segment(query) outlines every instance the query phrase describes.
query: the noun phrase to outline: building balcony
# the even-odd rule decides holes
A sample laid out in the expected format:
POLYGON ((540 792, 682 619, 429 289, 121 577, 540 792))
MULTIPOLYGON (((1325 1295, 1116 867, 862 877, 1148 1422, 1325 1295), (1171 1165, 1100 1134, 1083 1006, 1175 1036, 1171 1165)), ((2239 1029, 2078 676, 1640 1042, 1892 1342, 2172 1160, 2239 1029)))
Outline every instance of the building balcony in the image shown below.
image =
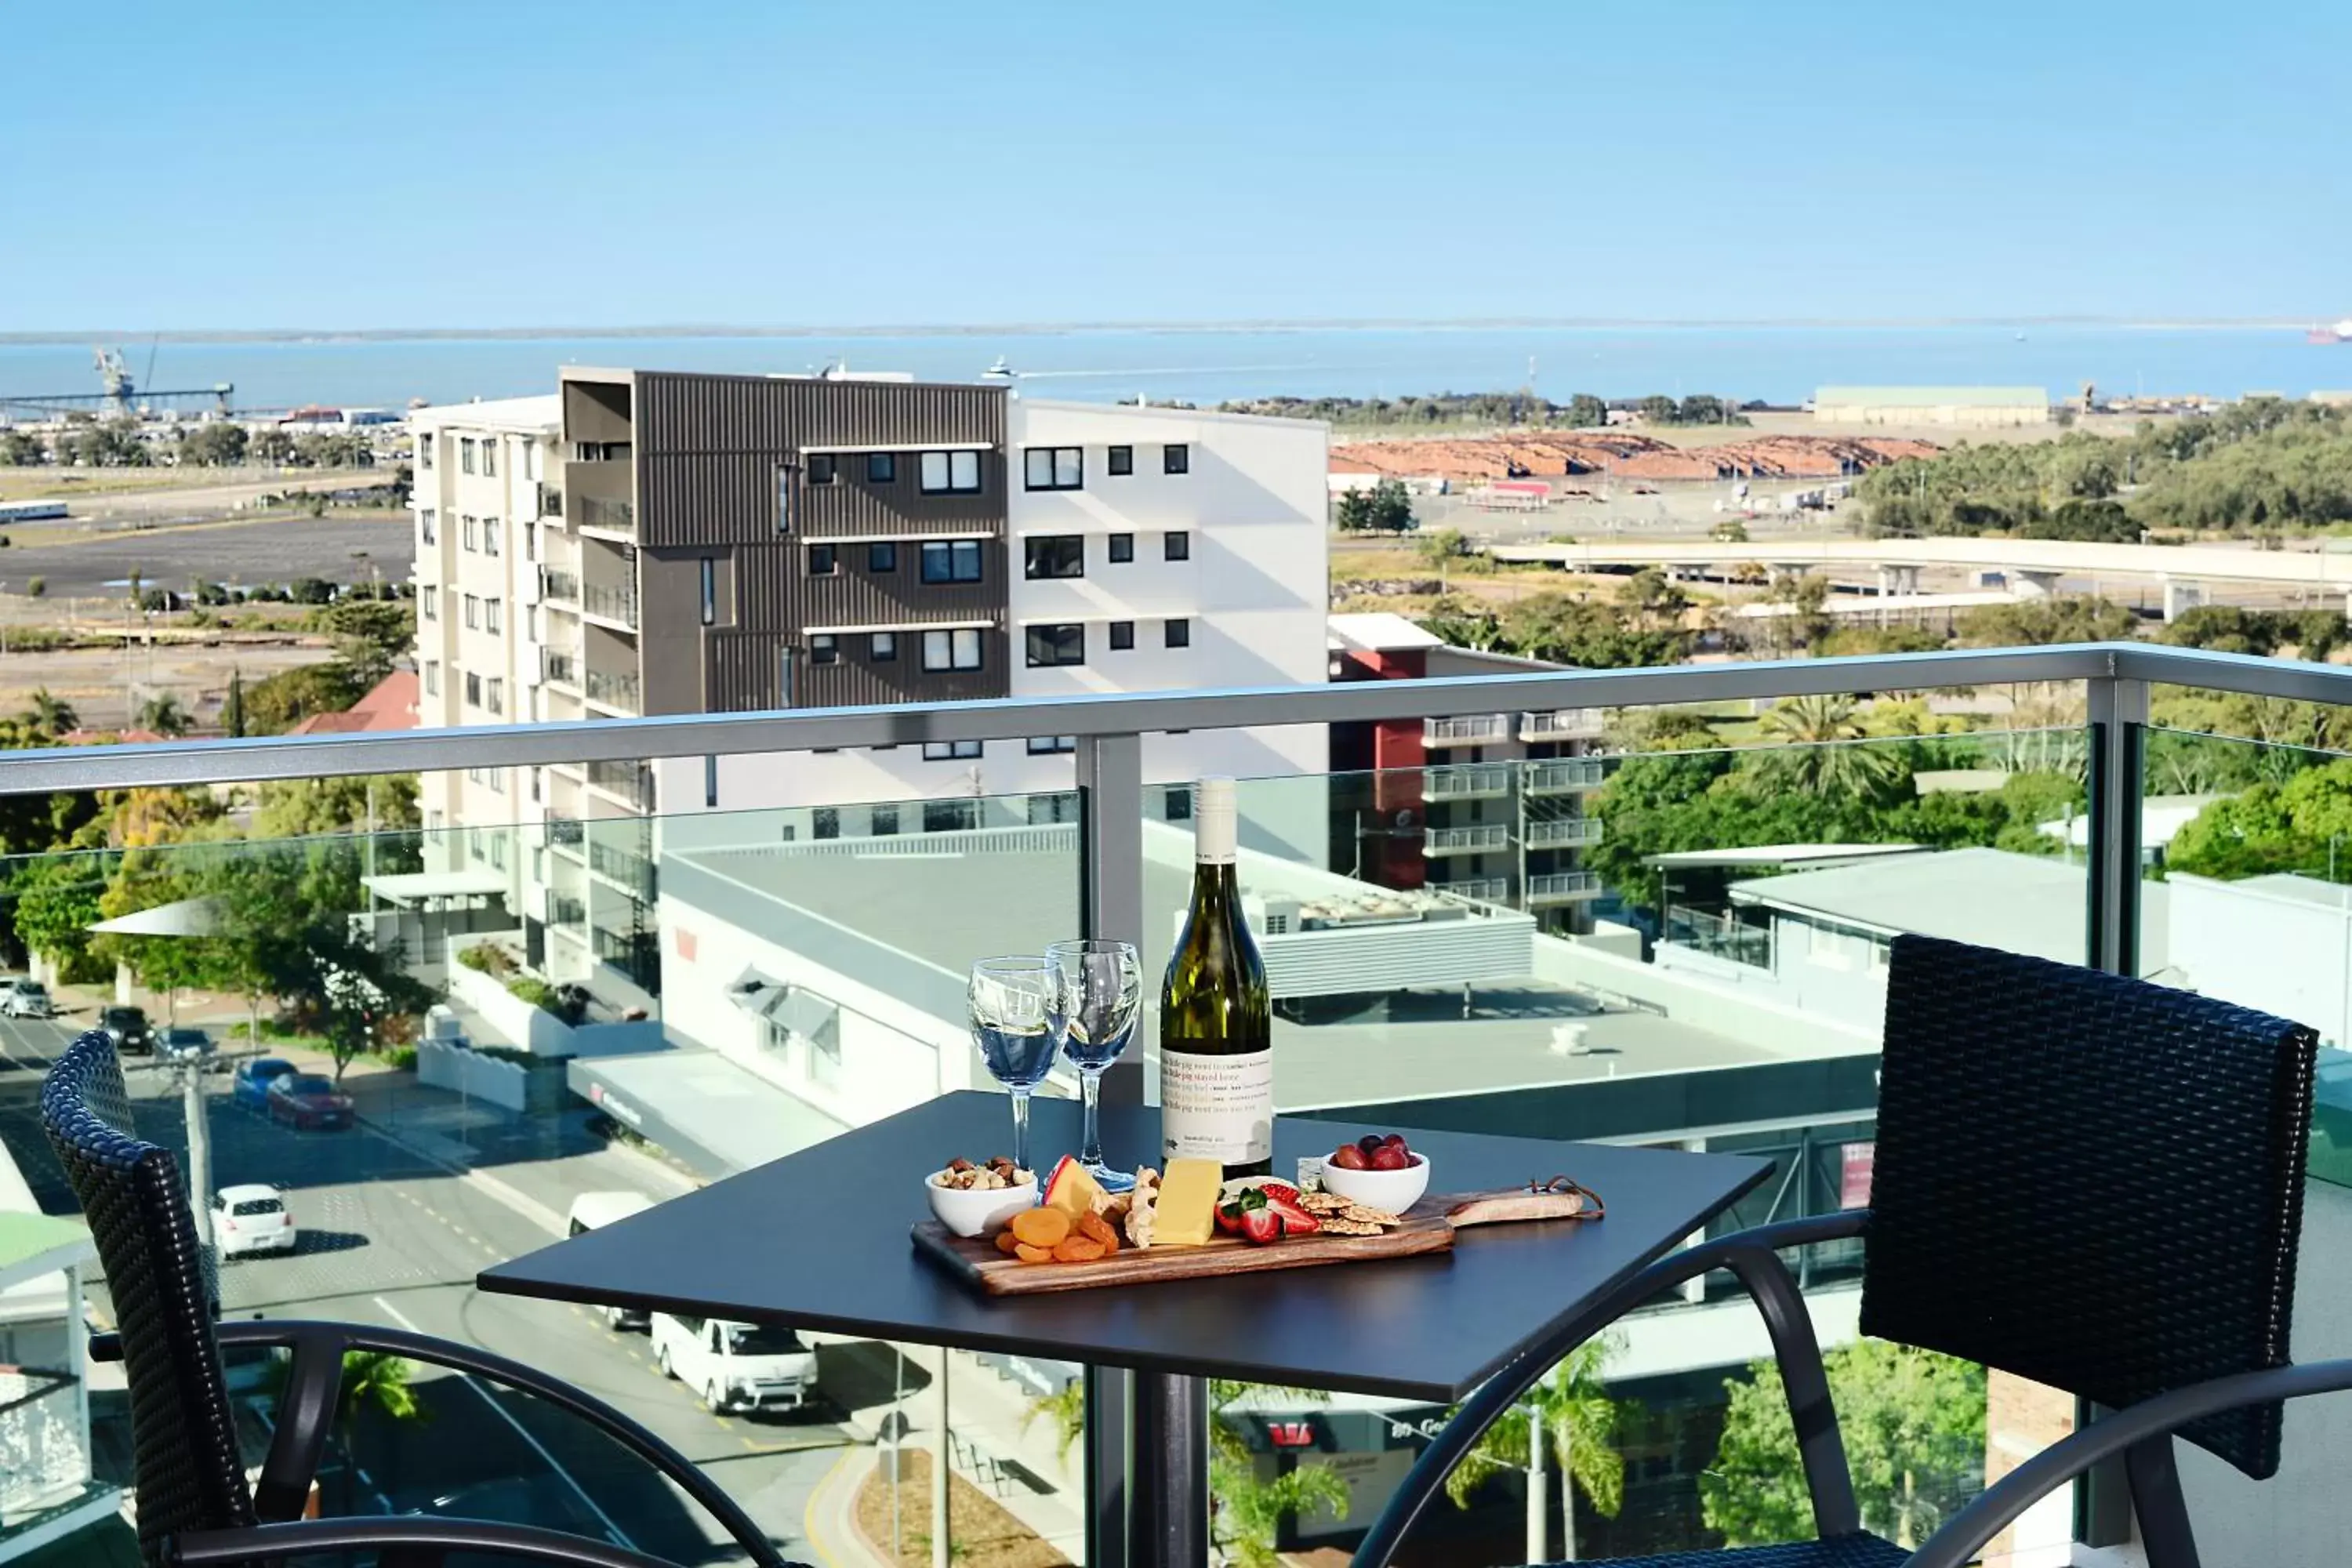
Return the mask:
POLYGON ((1425 719, 1423 725, 1423 745, 1431 748, 1496 743, 1507 740, 1509 732, 1507 717, 1497 714, 1425 719))
POLYGON ((1541 907, 1590 900, 1600 897, 1604 890, 1601 879, 1596 873, 1582 871, 1532 874, 1527 880, 1527 900, 1530 906, 1541 907))
POLYGON ((564 493, 562 488, 542 482, 537 489, 538 510, 541 517, 562 519, 564 515, 564 493))
POLYGON ((635 534, 634 505, 632 501, 575 495, 572 501, 572 520, 583 531, 634 538, 635 534))
POLYGON ((1509 882, 1507 878, 1492 877, 1428 883, 1430 890, 1449 896, 1476 901, 1499 904, 1507 901, 1509 894, 1509 882))
POLYGON ((626 715, 636 716, 641 712, 640 679, 635 671, 606 671, 591 668, 586 670, 580 689, 588 701, 626 715))
POLYGON ((1423 850, 1425 857, 1433 858, 1500 852, 1510 847, 1510 834, 1507 826, 1498 824, 1428 829, 1424 837, 1423 850))
POLYGON ((1603 835, 1603 822, 1591 816, 1530 820, 1526 826, 1526 844, 1531 848, 1586 846, 1601 842, 1603 835))
POLYGON ((635 809, 643 810, 650 808, 653 799, 653 774, 648 763, 599 761, 589 763, 586 770, 586 781, 588 784, 625 802, 635 809))
POLYGON ((591 871, 608 880, 633 897, 642 899, 650 897, 654 878, 652 862, 642 855, 604 840, 592 838, 588 847, 588 862, 591 871))
POLYGON ((582 596, 582 583, 576 572, 552 566, 542 566, 540 571, 541 592, 542 600, 547 603, 579 606, 582 596))
POLYGON ((614 629, 634 632, 638 628, 638 595, 635 584, 599 584, 591 583, 583 586, 578 600, 583 617, 614 629))
POLYGON ((578 928, 585 923, 587 916, 586 901, 576 894, 550 891, 546 904, 548 924, 578 928))
POLYGON ((575 655, 551 648, 541 647, 541 674, 543 682, 561 686, 576 690, 580 689, 582 675, 579 659, 575 655))
POLYGON ((1519 739, 1531 743, 1597 739, 1604 732, 1603 710, 1596 708, 1526 712, 1520 716, 1519 739))
POLYGON ((1423 797, 1431 801, 1451 801, 1506 797, 1511 793, 1511 768, 1504 763, 1433 767, 1424 771, 1423 797))
POLYGON ((1587 792, 1600 788, 1606 781, 1606 766, 1599 760, 1575 759, 1534 762, 1525 764, 1522 781, 1524 791, 1532 798, 1587 792))

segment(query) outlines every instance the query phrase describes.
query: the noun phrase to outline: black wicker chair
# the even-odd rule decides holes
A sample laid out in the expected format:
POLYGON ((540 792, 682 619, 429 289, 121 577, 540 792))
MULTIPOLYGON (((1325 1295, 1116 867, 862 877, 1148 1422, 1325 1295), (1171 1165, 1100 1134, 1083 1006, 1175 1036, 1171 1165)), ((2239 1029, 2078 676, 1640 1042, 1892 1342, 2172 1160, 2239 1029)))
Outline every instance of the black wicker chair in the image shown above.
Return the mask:
POLYGON ((789 1568, 763 1532, 714 1484, 668 1445, 603 1401, 510 1360, 428 1336, 356 1324, 292 1321, 220 1323, 211 1270, 197 1241, 180 1173, 170 1152, 133 1136, 121 1064, 105 1033, 84 1033, 55 1061, 42 1089, 41 1120, 92 1229, 119 1323, 113 1334, 93 1336, 92 1355, 124 1362, 130 1395, 140 1545, 149 1564, 231 1564, 251 1568, 295 1555, 375 1553, 383 1568, 435 1568, 454 1551, 597 1568, 671 1568, 657 1558, 604 1542, 512 1523, 418 1517, 304 1520, 302 1516, 331 1431, 347 1350, 383 1351, 522 1388, 585 1419, 643 1458, 709 1511, 760 1568, 789 1568), (222 1345, 265 1345, 290 1350, 290 1371, 257 1485, 248 1488, 218 1351, 222 1345))
POLYGON ((1714 1268, 1732 1271, 1762 1311, 1781 1369, 1820 1539, 1811 1542, 1629 1560, 1654 1568, 1961 1568, 2037 1500, 2101 1461, 2121 1455, 2150 1568, 2196 1568, 2197 1553, 2174 1464, 2175 1432, 2260 1480, 2278 1468, 2283 1399, 2352 1387, 2352 1361, 2292 1366, 2288 1347, 2316 1038, 2310 1028, 2198 996, 2094 971, 1907 935, 1893 942, 1871 1207, 1773 1225, 1716 1239, 1656 1263, 1494 1376, 1429 1447, 1359 1547, 1354 1568, 1382 1568, 1465 1452, 1568 1352, 1637 1305, 1714 1268), (1856 1236, 1865 1238, 1861 1328, 1868 1334, 1960 1356, 2070 1392, 2116 1411, 2025 1462, 1956 1514, 1914 1555, 1863 1530, 1817 1343, 1781 1249, 1856 1236))

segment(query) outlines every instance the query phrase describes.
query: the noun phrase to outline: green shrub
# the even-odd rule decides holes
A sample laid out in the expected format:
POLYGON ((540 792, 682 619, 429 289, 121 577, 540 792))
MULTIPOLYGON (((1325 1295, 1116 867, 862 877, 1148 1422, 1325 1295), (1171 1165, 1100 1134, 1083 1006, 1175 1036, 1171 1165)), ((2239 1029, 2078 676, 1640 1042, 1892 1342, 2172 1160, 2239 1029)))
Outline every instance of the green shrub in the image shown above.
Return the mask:
POLYGON ((457 954, 457 961, 466 967, 502 979, 514 972, 518 965, 512 956, 502 948, 492 942, 479 942, 463 950, 457 954))

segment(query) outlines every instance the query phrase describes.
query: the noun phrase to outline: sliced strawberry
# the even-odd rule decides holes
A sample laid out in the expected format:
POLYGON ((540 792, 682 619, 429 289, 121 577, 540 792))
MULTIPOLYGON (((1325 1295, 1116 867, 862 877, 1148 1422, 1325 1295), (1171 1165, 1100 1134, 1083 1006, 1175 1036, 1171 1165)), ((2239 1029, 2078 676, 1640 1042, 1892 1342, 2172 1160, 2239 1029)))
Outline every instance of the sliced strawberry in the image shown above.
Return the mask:
POLYGON ((1269 1207, 1282 1218, 1286 1235, 1302 1236, 1316 1234, 1321 1227, 1320 1221, 1295 1203, 1269 1196, 1269 1207))
POLYGON ((1214 1219, 1219 1233, 1230 1235, 1238 1234, 1242 1229, 1240 1211, 1234 1205, 1223 1205, 1214 1209, 1214 1219))
POLYGON ((1285 1233, 1285 1221, 1279 1212, 1273 1207, 1255 1207, 1244 1212, 1241 1221, 1241 1234, 1249 1241, 1257 1245, 1269 1245, 1281 1240, 1285 1233))
POLYGON ((1244 1190, 1216 1207, 1214 1214, 1218 1228, 1225 1234, 1240 1234, 1244 1232, 1247 1217, 1254 1213, 1264 1211, 1269 1200, 1255 1188, 1244 1190))
POLYGON ((1269 1201, 1277 1204, 1286 1204, 1296 1206, 1300 1197, 1298 1190, 1291 1184, 1272 1179, 1261 1179, 1254 1183, 1255 1189, 1264 1194, 1269 1201))

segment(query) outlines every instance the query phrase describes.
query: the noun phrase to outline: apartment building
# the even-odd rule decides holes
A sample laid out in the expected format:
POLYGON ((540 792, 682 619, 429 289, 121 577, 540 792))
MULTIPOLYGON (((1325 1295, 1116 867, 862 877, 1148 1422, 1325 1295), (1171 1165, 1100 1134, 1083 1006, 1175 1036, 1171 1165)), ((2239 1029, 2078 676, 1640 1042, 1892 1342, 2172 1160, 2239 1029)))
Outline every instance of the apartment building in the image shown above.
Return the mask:
MULTIPOLYGON (((1597 875, 1580 868, 1580 851, 1600 840, 1603 824, 1584 810, 1585 798, 1605 782, 1604 763, 1592 752, 1603 731, 1601 710, 1564 710, 1333 725, 1332 733, 1334 866, 1351 868, 1361 879, 1400 889, 1430 888, 1528 911, 1549 931, 1580 935, 1591 931, 1591 906, 1603 892, 1597 875)), ((1414 623, 1387 613, 1328 616, 1329 679, 1415 679, 1549 668, 1531 661, 1453 647, 1414 623)))
MULTIPOLYGON (((566 368, 554 396, 421 411, 418 481, 420 663, 440 665, 424 701, 426 722, 471 723, 1289 683, 1323 678, 1327 429, 1319 423, 1030 399, 1002 384, 566 368)), ((428 818, 460 829, 437 863, 487 879, 508 869, 533 960, 558 979, 617 969, 649 990, 656 984, 652 867, 660 848, 1069 820, 1076 811, 1073 748, 1051 738, 1024 742, 908 745, 810 755, 719 757, 524 771, 522 777, 436 782, 424 801, 428 818), (488 863, 489 828, 530 825, 510 868, 488 863)), ((1320 775, 1328 765, 1326 731, 1300 726, 1148 738, 1146 778, 1177 784, 1206 773, 1320 775)), ((1319 848, 1320 806, 1301 810, 1289 837, 1319 848)))

